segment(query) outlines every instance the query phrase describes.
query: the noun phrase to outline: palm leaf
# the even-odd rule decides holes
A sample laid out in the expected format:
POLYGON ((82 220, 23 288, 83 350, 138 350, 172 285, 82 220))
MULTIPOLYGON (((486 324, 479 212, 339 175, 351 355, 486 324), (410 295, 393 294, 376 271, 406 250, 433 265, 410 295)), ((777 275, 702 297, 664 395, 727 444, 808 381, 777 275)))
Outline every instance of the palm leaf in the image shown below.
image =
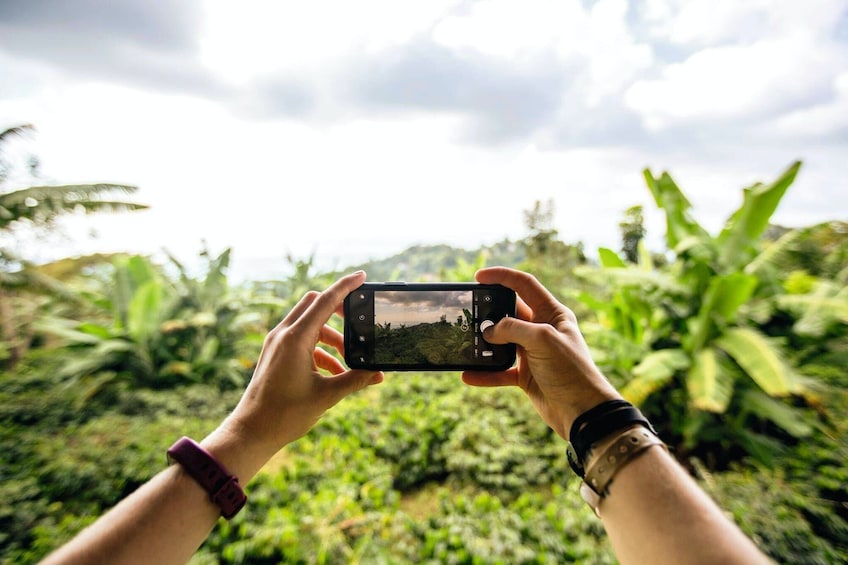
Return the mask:
POLYGON ((733 376, 721 366, 716 351, 712 349, 703 349, 694 356, 694 360, 687 377, 687 386, 690 399, 693 405, 698 409, 718 413, 725 413, 733 393, 733 376))
POLYGON ((130 301, 127 313, 127 333, 138 343, 143 343, 158 331, 163 291, 162 284, 155 279, 147 282, 137 289, 130 301))
POLYGON ((600 263, 602 267, 609 268, 624 268, 627 264, 619 257, 620 256, 611 249, 602 247, 598 249, 600 263))
POLYGON ((45 185, 33 186, 17 190, 0 195, 0 200, 5 204, 22 204, 29 198, 41 201, 63 200, 68 201, 94 199, 105 193, 116 192, 131 194, 137 191, 139 187, 132 185, 105 183, 90 183, 88 184, 56 185, 45 185))
POLYGON ((759 417, 770 421, 794 437, 799 438, 809 436, 815 428, 805 420, 801 411, 755 390, 747 390, 742 394, 741 403, 743 409, 759 417))
POLYGON ((802 313, 793 328, 799 335, 816 336, 821 336, 835 323, 848 323, 848 298, 839 295, 833 296, 814 294, 806 294, 802 295, 783 295, 777 298, 778 305, 788 311, 802 313))
POLYGON ((800 392, 800 385, 793 372, 781 357, 777 349, 771 345, 764 335, 755 330, 747 328, 730 328, 716 340, 714 344, 731 356, 734 360, 764 392, 771 396, 785 396, 793 393, 800 392))
POLYGON ((710 281, 697 316, 689 321, 689 336, 687 340, 689 351, 700 351, 707 341, 718 316, 726 322, 733 322, 740 306, 749 300, 759 281, 756 276, 740 273, 713 277, 710 281))
POLYGON ((744 272, 748 274, 758 274, 763 269, 768 266, 773 266, 779 268, 779 264, 783 261, 790 250, 792 245, 803 235, 807 234, 813 228, 806 228, 804 229, 794 229, 789 231, 772 243, 767 246, 758 256, 745 266, 744 272))
POLYGON ((667 384, 678 370, 686 369, 690 363, 689 357, 681 349, 665 349, 652 352, 645 356, 641 362, 633 369, 634 378, 625 385, 622 390, 622 395, 634 404, 640 404, 654 392, 667 384))
POLYGON ((129 202, 103 199, 104 195, 116 192, 130 194, 136 191, 137 187, 131 185, 99 183, 95 184, 45 186, 33 186, 0 195, 0 228, 4 228, 15 221, 26 220, 37 222, 49 222, 57 216, 81 209, 86 212, 120 212, 147 209, 145 205, 129 202))
POLYGON ((693 236, 709 238, 708 233, 690 216, 689 212, 691 205, 670 175, 664 171, 658 179, 646 168, 643 173, 646 183, 658 207, 663 210, 666 216, 667 231, 666 236, 668 248, 673 249, 687 237, 693 236))
POLYGON ((103 337, 100 332, 92 331, 92 325, 82 328, 79 321, 62 318, 50 317, 52 318, 44 318, 35 322, 34 327, 39 331, 61 338, 70 344, 75 345, 85 344, 86 345, 95 345, 103 341, 103 337))
POLYGON ((720 250, 719 258, 723 265, 731 268, 744 265, 749 261, 749 256, 742 251, 749 249, 760 237, 767 227, 770 219, 784 195, 786 191, 793 182, 802 163, 796 161, 776 180, 769 185, 757 184, 743 190, 743 204, 728 220, 724 228, 717 238, 720 250))
POLYGON ((110 368, 128 354, 134 354, 136 347, 132 342, 122 339, 110 339, 101 342, 91 348, 87 349, 85 355, 66 364, 60 370, 60 376, 73 378, 91 375, 110 368))
POLYGON ((33 124, 21 124, 21 125, 12 127, 0 132, 0 144, 5 142, 13 136, 20 136, 27 132, 35 130, 33 124))

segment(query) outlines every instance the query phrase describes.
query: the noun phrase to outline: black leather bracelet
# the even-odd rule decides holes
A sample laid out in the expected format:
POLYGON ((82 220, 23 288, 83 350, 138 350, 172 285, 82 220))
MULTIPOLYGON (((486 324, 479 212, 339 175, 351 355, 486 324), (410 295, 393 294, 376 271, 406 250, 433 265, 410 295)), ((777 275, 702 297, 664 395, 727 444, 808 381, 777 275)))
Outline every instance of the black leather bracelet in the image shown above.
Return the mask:
POLYGON ((584 461, 589 450, 593 444, 618 431, 634 425, 641 425, 657 435, 650 423, 638 409, 630 403, 620 399, 603 402, 582 414, 574 421, 569 433, 570 445, 567 455, 570 466, 581 478, 585 476, 584 461))
POLYGON ((632 404, 622 399, 613 399, 601 403, 588 410, 577 417, 574 421, 569 432, 569 440, 573 443, 576 439, 578 433, 586 423, 609 412, 622 407, 632 406, 632 404))

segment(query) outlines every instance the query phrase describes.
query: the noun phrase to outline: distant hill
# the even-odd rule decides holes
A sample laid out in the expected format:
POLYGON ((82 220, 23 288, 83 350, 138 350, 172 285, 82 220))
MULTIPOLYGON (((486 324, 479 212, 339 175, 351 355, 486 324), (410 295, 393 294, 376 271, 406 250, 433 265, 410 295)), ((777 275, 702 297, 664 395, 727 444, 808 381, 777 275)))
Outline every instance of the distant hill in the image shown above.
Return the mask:
POLYGON ((441 280, 443 271, 455 268, 461 260, 472 264, 482 252, 485 257, 485 265, 497 265, 516 266, 524 260, 524 249, 520 242, 505 240, 490 246, 485 246, 474 250, 462 249, 443 244, 437 245, 419 245, 410 247, 400 253, 384 259, 373 260, 363 264, 355 265, 345 271, 352 269, 362 269, 366 271, 370 281, 424 281, 441 280))

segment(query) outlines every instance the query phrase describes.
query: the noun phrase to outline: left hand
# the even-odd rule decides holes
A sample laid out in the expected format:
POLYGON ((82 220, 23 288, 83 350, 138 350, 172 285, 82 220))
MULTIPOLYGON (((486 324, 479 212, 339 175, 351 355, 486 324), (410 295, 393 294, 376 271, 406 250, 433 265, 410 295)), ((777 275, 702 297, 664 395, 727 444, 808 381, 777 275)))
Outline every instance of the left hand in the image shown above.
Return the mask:
POLYGON ((312 291, 306 294, 274 329, 266 337, 253 377, 235 410, 223 425, 244 441, 253 442, 270 456, 287 444, 307 433, 325 411, 353 392, 383 381, 383 372, 363 370, 349 370, 335 357, 318 346, 319 341, 343 352, 343 334, 325 324, 334 312, 340 311, 345 296, 365 281, 365 273, 360 271, 341 278, 323 292, 312 291), (322 374, 321 369, 329 371, 331 375, 322 374))

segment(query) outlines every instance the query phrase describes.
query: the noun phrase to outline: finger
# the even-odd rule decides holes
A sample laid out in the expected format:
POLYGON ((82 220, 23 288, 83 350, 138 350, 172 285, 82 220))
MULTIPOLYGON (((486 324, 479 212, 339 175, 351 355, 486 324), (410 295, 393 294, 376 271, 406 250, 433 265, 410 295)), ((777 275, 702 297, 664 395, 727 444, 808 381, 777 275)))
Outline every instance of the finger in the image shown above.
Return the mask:
POLYGON ((334 312, 343 302, 345 297, 364 282, 366 276, 364 271, 357 271, 338 280, 320 294, 299 318, 299 322, 305 324, 309 330, 318 333, 323 325, 327 322, 334 312))
POLYGON ((516 304, 516 313, 518 318, 525 320, 533 320, 533 312, 531 308, 527 305, 521 297, 517 297, 516 304))
POLYGON ((518 382, 518 373, 516 368, 512 368, 506 371, 498 372, 464 371, 461 376, 463 382, 470 386, 481 387, 492 387, 517 386, 518 382))
POLYGON ((320 293, 316 291, 308 291, 283 319, 278 325, 277 327, 281 327, 290 326, 295 321, 301 317, 308 308, 318 297, 320 293))
POLYGON ((555 297, 531 274, 505 267, 491 267, 479 270, 475 275, 477 281, 484 284, 500 284, 514 290, 529 308, 537 315, 555 310, 559 304, 555 297))
POLYGON ((556 331, 551 325, 543 323, 537 323, 516 318, 505 317, 498 321, 493 327, 487 328, 483 334, 484 341, 494 345, 513 343, 525 348, 526 349, 534 349, 534 346, 540 345, 546 332, 551 331, 556 331))
POLYGON ((343 334, 331 327, 325 324, 321 329, 319 341, 336 349, 339 353, 343 353, 344 347, 344 338, 343 334))
POLYGON ((342 363, 333 355, 320 347, 316 347, 313 354, 313 358, 317 367, 326 370, 335 375, 344 372, 346 369, 342 363))
POLYGON ((349 370, 324 379, 323 384, 333 406, 347 396, 368 386, 382 383, 384 379, 384 374, 379 371, 357 370, 349 370))

